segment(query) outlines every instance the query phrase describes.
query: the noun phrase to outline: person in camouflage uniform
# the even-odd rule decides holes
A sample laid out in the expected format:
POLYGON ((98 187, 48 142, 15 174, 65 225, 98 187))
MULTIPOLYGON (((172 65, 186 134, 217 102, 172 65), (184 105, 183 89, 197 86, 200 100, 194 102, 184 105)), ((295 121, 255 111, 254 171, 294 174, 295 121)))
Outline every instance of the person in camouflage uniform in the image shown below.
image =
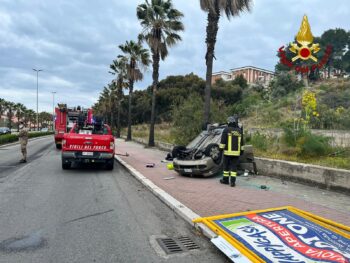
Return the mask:
POLYGON ((23 156, 21 160, 20 159, 20 163, 26 163, 27 161, 27 152, 28 134, 28 130, 25 126, 23 122, 20 122, 19 128, 20 130, 18 135, 21 149, 21 152, 23 156))

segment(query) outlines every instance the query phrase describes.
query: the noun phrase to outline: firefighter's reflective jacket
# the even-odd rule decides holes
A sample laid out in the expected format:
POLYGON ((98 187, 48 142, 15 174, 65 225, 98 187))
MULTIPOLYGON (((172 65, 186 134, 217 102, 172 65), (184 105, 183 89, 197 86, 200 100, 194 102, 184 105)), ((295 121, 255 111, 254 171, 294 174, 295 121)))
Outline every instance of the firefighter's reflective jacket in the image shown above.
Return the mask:
POLYGON ((226 127, 223 132, 221 138, 220 149, 223 149, 224 153, 224 155, 229 156, 240 156, 242 147, 243 145, 243 129, 238 127, 226 127))

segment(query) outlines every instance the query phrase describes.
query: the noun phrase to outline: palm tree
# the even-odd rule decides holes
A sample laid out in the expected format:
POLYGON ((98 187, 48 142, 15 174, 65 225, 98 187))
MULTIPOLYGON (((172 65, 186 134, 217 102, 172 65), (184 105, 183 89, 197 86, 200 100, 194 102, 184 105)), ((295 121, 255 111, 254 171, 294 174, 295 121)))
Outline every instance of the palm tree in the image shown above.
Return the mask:
POLYGON ((112 81, 109 85, 108 83, 109 95, 109 101, 110 109, 109 107, 110 121, 110 125, 113 130, 115 127, 115 116, 116 106, 115 108, 116 100, 116 88, 117 90, 115 83, 112 81))
POLYGON ((128 126, 127 141, 132 139, 131 130, 131 117, 132 97, 134 85, 134 81, 141 81, 143 78, 142 70, 146 67, 151 63, 149 54, 148 50, 143 48, 141 44, 133 41, 128 41, 123 45, 119 46, 124 55, 119 55, 118 58, 126 59, 127 63, 127 74, 129 83, 128 87, 129 89, 128 122, 128 126))
POLYGON ((19 125, 21 120, 24 116, 25 110, 26 112, 26 107, 22 104, 21 103, 17 103, 16 105, 15 103, 15 107, 16 115, 15 113, 17 120, 17 130, 19 133, 19 125))
POLYGON ((110 91, 108 87, 104 87, 100 95, 99 100, 99 106, 100 112, 104 117, 104 121, 109 124, 110 124, 110 91))
POLYGON ((184 16, 181 12, 173 8, 172 0, 151 0, 150 2, 146 0, 144 4, 140 4, 137 8, 137 16, 143 29, 141 34, 139 36, 139 40, 146 42, 150 48, 152 54, 153 66, 153 72, 152 76, 153 80, 152 89, 152 100, 151 119, 149 139, 149 146, 154 146, 154 131, 155 119, 156 97, 159 79, 159 65, 160 59, 163 60, 168 56, 168 48, 174 45, 182 39, 177 33, 184 30, 184 26, 180 20, 184 16))
POLYGON ((1 98, 0 99, 0 126, 2 125, 1 123, 3 114, 5 113, 6 109, 6 100, 1 98))
POLYGON ((40 128, 45 128, 49 126, 49 125, 52 121, 52 114, 47 112, 40 112, 39 114, 39 118, 40 128))
POLYGON ((12 120, 14 115, 15 105, 13 102, 6 102, 5 105, 6 110, 7 114, 6 113, 8 120, 8 127, 11 131, 12 127, 12 120))
POLYGON ((251 7, 252 0, 200 0, 200 5, 202 10, 208 12, 206 33, 207 33, 206 37, 207 51, 205 56, 207 69, 206 70, 206 82, 205 93, 204 116, 204 122, 205 124, 209 123, 210 119, 210 111, 211 89, 211 84, 213 65, 213 58, 215 57, 215 53, 214 53, 217 36, 219 19, 220 19, 221 12, 225 12, 228 19, 237 16, 241 13, 245 11, 249 11, 251 7))
POLYGON ((115 96, 117 101, 117 132, 116 136, 120 138, 121 128, 120 121, 121 103, 123 99, 123 89, 128 87, 128 85, 126 81, 127 79, 127 62, 124 58, 120 58, 116 60, 113 60, 113 64, 110 65, 110 69, 113 70, 109 72, 112 74, 117 76, 114 82, 116 86, 116 92, 115 96))
POLYGON ((26 114, 26 117, 25 122, 27 126, 28 122, 30 123, 29 129, 31 132, 32 128, 32 124, 35 123, 36 119, 36 114, 32 109, 28 109, 30 110, 27 110, 25 116, 26 114))

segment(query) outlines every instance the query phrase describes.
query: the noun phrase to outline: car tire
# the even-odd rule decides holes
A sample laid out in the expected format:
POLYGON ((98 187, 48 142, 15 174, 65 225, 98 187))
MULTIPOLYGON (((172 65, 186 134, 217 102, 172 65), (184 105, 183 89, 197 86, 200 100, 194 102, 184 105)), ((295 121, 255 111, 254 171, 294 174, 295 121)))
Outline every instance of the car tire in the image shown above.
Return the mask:
POLYGON ((186 150, 186 147, 184 146, 175 146, 172 151, 172 156, 173 158, 177 158, 181 150, 182 151, 186 150))
POLYGON ((114 159, 107 161, 105 165, 107 171, 108 170, 113 170, 114 168, 114 159))
POLYGON ((62 149, 62 145, 60 144, 56 144, 56 149, 62 149))
POLYGON ((216 144, 212 143, 207 146, 204 152, 206 156, 211 157, 215 164, 220 164, 222 157, 222 155, 219 146, 216 144))
POLYGON ((62 168, 63 170, 67 170, 71 168, 71 162, 67 162, 66 160, 62 158, 62 168))

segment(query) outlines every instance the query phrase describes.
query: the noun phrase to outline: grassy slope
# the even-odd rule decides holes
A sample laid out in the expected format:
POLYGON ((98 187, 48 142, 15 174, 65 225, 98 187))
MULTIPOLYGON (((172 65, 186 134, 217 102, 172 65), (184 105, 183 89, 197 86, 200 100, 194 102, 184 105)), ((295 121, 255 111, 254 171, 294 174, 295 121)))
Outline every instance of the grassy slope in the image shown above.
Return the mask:
MULTIPOLYGON (((262 151, 255 148, 255 156, 261 157, 291 161, 319 165, 336 168, 349 169, 350 171, 350 155, 343 157, 333 157, 311 158, 299 157, 291 155, 283 154, 267 151, 262 151)), ((171 135, 171 128, 172 128, 170 124, 158 124, 155 128, 155 134, 156 140, 169 143, 174 143, 174 139, 171 135)), ((149 133, 149 126, 144 124, 140 125, 133 126, 133 136, 139 138, 148 139, 149 133)), ((126 135, 126 129, 123 129, 122 135, 126 135)))
MULTIPOLYGON (((296 111, 298 100, 300 104, 303 90, 300 90, 281 99, 277 102, 269 103, 261 103, 251 110, 249 116, 242 121, 246 129, 251 127, 260 128, 274 128, 278 127, 279 122, 288 119, 300 117, 300 111, 296 111), (273 116, 278 111, 280 116, 273 116)), ((319 165, 337 168, 350 169, 350 149, 343 156, 337 157, 307 158, 294 155, 278 153, 271 151, 262 151, 255 148, 255 156, 292 161, 319 165)), ((171 133, 172 127, 170 123, 156 124, 155 131, 155 136, 156 140, 174 144, 175 139, 173 138, 171 133)), ((349 87, 350 83, 350 80, 328 80, 328 81, 316 84, 311 86, 311 89, 317 93, 321 93, 325 91, 325 86, 330 90, 334 89, 340 85, 349 87)), ((149 133, 149 125, 145 124, 133 126, 133 137, 148 139, 149 133)), ((122 134, 126 136, 126 129, 123 129, 122 134)))

